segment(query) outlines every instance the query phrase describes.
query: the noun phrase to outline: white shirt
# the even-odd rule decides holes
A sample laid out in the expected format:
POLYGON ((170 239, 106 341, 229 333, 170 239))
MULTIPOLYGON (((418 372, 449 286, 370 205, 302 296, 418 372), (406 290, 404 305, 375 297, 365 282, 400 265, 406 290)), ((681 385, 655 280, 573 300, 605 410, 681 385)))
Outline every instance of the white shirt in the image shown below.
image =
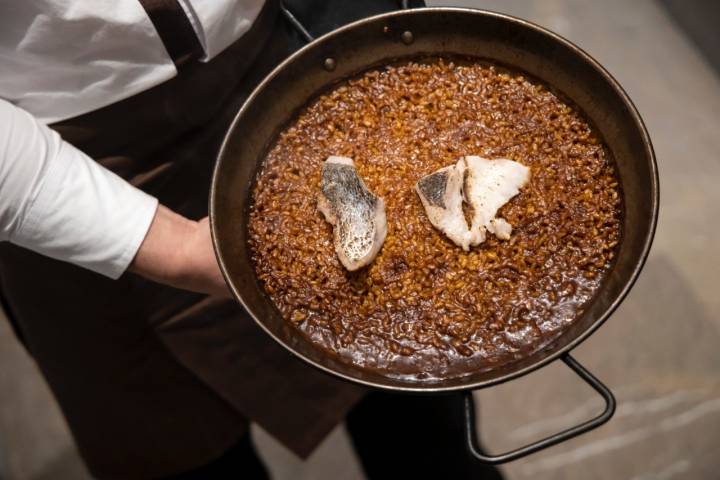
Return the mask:
MULTIPOLYGON (((6 240, 48 256, 73 263, 113 278, 120 277, 134 257, 154 217, 157 201, 102 167, 43 124, 77 116, 132 96, 174 77, 178 73, 145 11, 137 0, 101 0, 85 1, 63 0, 0 0, 0 100, 0 125, 0 240, 6 240)), ((214 57, 249 29, 263 5, 263 0, 180 0, 205 51, 205 61, 214 57)))
MULTIPOLYGON (((28 111, 46 124, 83 114, 137 94, 174 77, 177 71, 152 23, 138 0, 0 0, 0 97, 28 111)), ((205 61, 213 58, 249 29, 262 8, 264 0, 180 0, 205 50, 205 61)))

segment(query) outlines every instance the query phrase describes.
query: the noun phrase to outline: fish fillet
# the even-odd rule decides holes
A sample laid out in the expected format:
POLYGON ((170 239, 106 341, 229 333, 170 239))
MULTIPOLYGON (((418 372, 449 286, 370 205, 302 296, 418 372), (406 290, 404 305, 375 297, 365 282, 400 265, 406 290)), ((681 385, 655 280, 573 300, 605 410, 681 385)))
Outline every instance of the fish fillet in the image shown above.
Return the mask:
POLYGON ((464 215, 462 206, 463 200, 463 195, 462 191, 465 167, 464 163, 458 162, 457 164, 442 168, 435 172, 421 178, 416 184, 415 189, 420 198, 430 222, 441 231, 457 245, 467 251, 474 237, 469 230, 464 215))
POLYGON ((509 239, 513 228, 505 219, 496 217, 497 211, 514 196, 518 194, 520 189, 528 182, 530 173, 529 168, 517 162, 505 159, 489 160, 476 156, 468 156, 460 159, 456 164, 442 168, 433 173, 423 177, 417 182, 415 187, 431 223, 455 243, 467 251, 470 246, 476 246, 485 241, 487 230, 500 239, 509 239), (472 208, 472 219, 469 227, 465 218, 463 207, 464 202, 472 208))
POLYGON ((478 156, 467 156, 459 161, 465 163, 466 174, 463 189, 464 200, 471 206, 473 211, 470 229, 475 235, 472 245, 477 245, 485 241, 485 230, 489 231, 501 239, 509 239, 512 231, 511 225, 504 219, 495 217, 498 210, 517 194, 530 178, 530 169, 515 161, 504 159, 489 160, 478 156))
POLYGON ((352 159, 345 157, 329 156, 323 164, 321 179, 321 190, 318 196, 318 208, 333 227, 335 249, 339 259, 345 268, 351 272, 371 263, 381 248, 387 233, 387 222, 383 200, 368 190, 362 179, 358 176, 352 159))

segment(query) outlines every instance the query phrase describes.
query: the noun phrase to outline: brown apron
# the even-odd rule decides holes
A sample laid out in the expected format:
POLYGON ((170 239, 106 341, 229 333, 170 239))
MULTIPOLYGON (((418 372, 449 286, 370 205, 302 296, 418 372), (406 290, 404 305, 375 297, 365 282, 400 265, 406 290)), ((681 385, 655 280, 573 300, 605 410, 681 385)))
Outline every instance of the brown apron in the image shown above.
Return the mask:
MULTIPOLYGON (((37 362, 62 408, 82 455, 93 475, 102 479, 157 478, 199 466, 220 455, 248 431, 248 419, 256 422, 300 456, 307 456, 366 392, 312 369, 290 355, 263 333, 234 301, 217 300, 155 284, 130 273, 116 281, 5 243, 0 246, 0 290, 5 308, 24 343, 37 362)), ((199 53, 197 41, 187 35, 193 29, 175 1, 156 0, 143 3, 179 70, 178 77, 131 98, 53 126, 68 141, 177 212, 195 220, 207 215, 207 201, 213 161, 222 137, 239 106, 259 80, 294 49, 293 34, 278 13, 276 1, 269 1, 250 32, 208 64, 192 61, 199 53)))

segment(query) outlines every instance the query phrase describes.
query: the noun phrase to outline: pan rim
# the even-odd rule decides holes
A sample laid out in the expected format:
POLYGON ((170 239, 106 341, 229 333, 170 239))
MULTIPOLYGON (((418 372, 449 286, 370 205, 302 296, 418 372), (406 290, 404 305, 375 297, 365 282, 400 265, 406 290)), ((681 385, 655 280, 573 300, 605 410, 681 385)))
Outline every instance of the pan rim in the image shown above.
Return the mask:
MULTIPOLYGON (((658 168, 654 149, 645 124, 637 108, 618 81, 596 60, 581 48, 562 36, 530 21, 494 11, 461 7, 428 7, 406 10, 400 10, 368 17, 343 26, 317 38, 296 51, 272 70, 249 95, 235 116, 226 133, 216 158, 209 195, 209 212, 212 243, 223 276, 233 296, 260 327, 275 341, 288 351, 311 366, 342 380, 372 388, 409 393, 430 393, 453 392, 481 389, 500 384, 521 377, 541 368, 567 354, 590 337, 598 328, 608 320, 625 299, 637 280, 647 260, 655 236, 659 214, 660 190, 658 168), (215 219, 216 213, 215 201, 220 166, 237 123, 255 99, 279 73, 307 51, 336 36, 363 25, 405 15, 421 15, 427 13, 458 13, 493 17, 534 31, 570 49, 597 72, 605 80, 627 108, 633 122, 637 125, 650 167, 650 194, 652 201, 648 232, 642 244, 642 249, 634 267, 618 294, 600 316, 593 320, 591 324, 566 345, 527 366, 511 371, 492 379, 462 382, 463 377, 453 377, 457 385, 444 386, 435 381, 425 383, 421 381, 399 385, 390 385, 359 378, 340 372, 309 358, 286 344, 256 317, 237 290, 221 257, 215 219)), ((398 378, 386 377, 390 380, 398 382, 398 378)))

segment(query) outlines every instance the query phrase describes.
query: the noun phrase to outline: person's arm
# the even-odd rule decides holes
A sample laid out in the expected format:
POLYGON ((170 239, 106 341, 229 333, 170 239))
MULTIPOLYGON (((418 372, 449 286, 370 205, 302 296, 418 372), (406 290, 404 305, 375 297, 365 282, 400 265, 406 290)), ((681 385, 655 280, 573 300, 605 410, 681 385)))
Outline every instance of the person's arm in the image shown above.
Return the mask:
POLYGON ((229 292, 219 269, 212 245, 208 219, 207 217, 197 222, 185 218, 164 206, 160 205, 144 240, 129 268, 132 271, 157 282, 188 290, 220 296, 228 296, 229 292))
POLYGON ((227 295, 227 289, 220 273, 212 248, 207 220, 197 222, 186 219, 159 205, 156 199, 146 194, 95 162, 26 112, 0 99, 0 238, 50 257, 75 264, 114 279, 119 277, 128 269, 153 280, 177 287, 210 294, 227 295))

